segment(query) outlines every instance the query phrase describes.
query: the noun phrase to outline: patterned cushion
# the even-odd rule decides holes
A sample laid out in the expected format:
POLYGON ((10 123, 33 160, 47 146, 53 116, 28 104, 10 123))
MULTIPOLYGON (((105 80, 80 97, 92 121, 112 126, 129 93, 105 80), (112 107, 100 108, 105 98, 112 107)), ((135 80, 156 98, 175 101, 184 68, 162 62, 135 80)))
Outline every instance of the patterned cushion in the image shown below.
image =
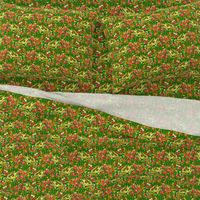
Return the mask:
POLYGON ((199 1, 144 1, 140 0, 128 3, 117 1, 51 1, 31 0, 27 1, 21 0, 16 1, 4 0, 0 13, 1 22, 0 65, 0 83, 28 86, 50 91, 77 92, 104 92, 124 94, 166 96, 185 98, 200 99, 199 71, 199 31, 198 20, 199 16, 198 11, 200 5, 199 1))

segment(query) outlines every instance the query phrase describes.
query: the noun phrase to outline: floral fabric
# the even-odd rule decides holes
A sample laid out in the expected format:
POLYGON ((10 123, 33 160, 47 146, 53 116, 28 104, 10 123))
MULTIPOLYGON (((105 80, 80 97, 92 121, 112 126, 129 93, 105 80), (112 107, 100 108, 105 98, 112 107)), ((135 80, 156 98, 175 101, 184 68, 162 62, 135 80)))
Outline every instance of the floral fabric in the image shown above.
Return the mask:
POLYGON ((127 3, 116 1, 23 1, 5 0, 0 9, 1 38, 0 49, 0 83, 5 84, 27 86, 49 91, 76 92, 98 92, 139 95, 168 96, 182 98, 199 99, 200 95, 199 74, 199 11, 199 1, 192 0, 184 1, 135 1, 127 3))
POLYGON ((151 128, 97 111, 82 107, 62 104, 47 100, 24 96, 7 92, 0 92, 0 163, 1 169, 0 178, 0 195, 2 199, 81 199, 152 199, 198 199, 200 196, 199 186, 200 170, 200 137, 194 136, 172 131, 167 131, 160 129, 151 128))
MULTIPOLYGON (((157 0, 113 1, 103 1, 19 0, 5 0, 0 2, 0 84, 18 85, 32 87, 48 91, 115 93, 122 94, 166 96, 200 100, 199 51, 200 37, 199 30, 199 1, 194 0, 162 1, 157 0)), ((51 200, 62 199, 78 200, 103 199, 134 199, 138 200, 161 199, 200 199, 200 138, 173 131, 151 128, 97 111, 86 108, 64 104, 42 99, 23 96, 7 92, 0 91, 0 199, 30 200, 43 199, 51 200)))

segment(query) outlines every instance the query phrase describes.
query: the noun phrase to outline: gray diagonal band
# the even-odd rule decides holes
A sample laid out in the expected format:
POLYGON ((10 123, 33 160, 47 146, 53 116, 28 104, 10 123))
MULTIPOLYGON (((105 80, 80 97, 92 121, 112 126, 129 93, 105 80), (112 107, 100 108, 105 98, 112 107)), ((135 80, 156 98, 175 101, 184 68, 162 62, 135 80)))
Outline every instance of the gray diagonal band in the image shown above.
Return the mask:
POLYGON ((164 97, 154 96, 142 96, 110 94, 90 93, 74 93, 52 92, 47 92, 40 90, 32 88, 18 86, 8 85, 0 85, 0 90, 12 92, 33 97, 38 97, 52 100, 69 104, 83 106, 105 112, 114 116, 133 121, 150 127, 176 131, 192 135, 200 136, 200 101, 196 100, 183 99, 179 98, 164 97))

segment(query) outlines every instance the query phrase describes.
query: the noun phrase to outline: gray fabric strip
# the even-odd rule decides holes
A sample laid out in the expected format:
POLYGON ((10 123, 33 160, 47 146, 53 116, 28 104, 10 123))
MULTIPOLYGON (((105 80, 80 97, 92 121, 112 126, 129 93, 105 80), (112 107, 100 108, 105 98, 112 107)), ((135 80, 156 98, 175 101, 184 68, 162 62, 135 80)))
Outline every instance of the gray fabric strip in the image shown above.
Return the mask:
POLYGON ((196 100, 185 99, 168 97, 154 96, 142 96, 128 95, 96 93, 84 93, 52 92, 48 92, 32 88, 18 86, 8 85, 0 85, 0 90, 16 93, 33 97, 43 98, 73 105, 83 106, 89 108, 95 109, 112 115, 121 118, 133 121, 150 127, 163 129, 176 131, 187 134, 191 135, 200 136, 200 101, 196 100))

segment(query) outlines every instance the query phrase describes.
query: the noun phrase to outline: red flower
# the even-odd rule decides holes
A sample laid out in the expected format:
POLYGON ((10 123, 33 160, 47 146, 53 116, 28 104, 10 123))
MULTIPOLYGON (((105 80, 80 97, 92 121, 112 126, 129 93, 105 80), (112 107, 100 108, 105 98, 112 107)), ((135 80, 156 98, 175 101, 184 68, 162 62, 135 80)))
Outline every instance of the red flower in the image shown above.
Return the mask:
POLYGON ((68 135, 66 138, 66 140, 70 141, 71 143, 78 142, 79 142, 79 135, 75 134, 71 134, 73 135, 68 135))
POLYGON ((142 187, 138 186, 134 184, 131 186, 135 193, 140 194, 141 194, 143 190, 142 191, 142 187))
POLYGON ((199 198, 197 197, 200 197, 200 190, 196 189, 192 189, 189 193, 191 196, 199 198))
POLYGON ((47 179, 49 180, 45 180, 41 181, 41 184, 40 185, 42 189, 42 191, 45 191, 47 189, 51 189, 52 188, 52 184, 51 180, 47 179))
POLYGON ((54 164, 54 163, 53 159, 52 161, 53 157, 52 153, 51 153, 44 155, 41 160, 44 162, 42 163, 49 164, 54 164))
POLYGON ((161 59, 166 60, 168 56, 167 55, 167 50, 165 49, 160 51, 159 51, 157 55, 157 56, 159 63, 161 59))
POLYGON ((112 191, 113 190, 109 187, 108 187, 104 189, 104 193, 102 194, 107 195, 111 195, 112 191))
POLYGON ((28 30, 28 32, 36 32, 34 33, 38 32, 37 25, 36 23, 32 24, 29 24, 27 28, 28 30))
POLYGON ((187 28, 187 29, 191 27, 192 26, 190 22, 190 20, 186 19, 187 20, 183 20, 180 24, 181 27, 183 28, 187 28))
POLYGON ((192 164, 191 168, 193 169, 193 174, 195 175, 200 174, 200 166, 193 166, 192 164))
POLYGON ((72 194, 72 200, 84 200, 85 199, 83 195, 82 194, 74 193, 76 194, 72 194))
POLYGON ((73 119, 74 118, 78 115, 77 114, 76 110, 73 109, 69 107, 69 109, 68 107, 66 111, 65 111, 63 116, 66 117, 68 116, 73 119))
POLYGON ((198 179, 194 176, 191 180, 190 178, 189 184, 193 185, 197 184, 198 179))
POLYGON ((103 150, 98 152, 97 157, 102 160, 107 160, 108 159, 107 156, 107 150, 105 149, 103 150))
POLYGON ((170 194, 172 190, 168 185, 162 184, 162 191, 161 189, 160 194, 164 195, 165 194, 169 195, 170 194))
POLYGON ((79 161, 80 159, 79 154, 78 156, 78 152, 76 149, 75 151, 68 154, 68 158, 70 162, 79 161))
POLYGON ((5 45, 9 45, 12 41, 11 37, 7 36, 4 36, 2 40, 2 44, 5 45))
POLYGON ((41 43, 40 39, 38 39, 34 37, 30 37, 29 41, 30 39, 29 46, 38 47, 41 43))
POLYGON ((123 22, 128 26, 132 26, 134 22, 134 20, 132 19, 124 19, 123 22))
POLYGON ((151 28, 154 33, 154 35, 158 35, 157 34, 161 29, 161 23, 159 22, 151 28))
POLYGON ((174 177, 174 173, 175 171, 172 167, 162 166, 163 171, 162 172, 165 176, 167 173, 170 177, 174 177))
POLYGON ((55 56, 56 65, 63 64, 65 64, 65 62, 64 62, 66 58, 66 56, 63 52, 62 54, 56 55, 55 56))
POLYGON ((50 130, 48 129, 52 130, 54 126, 53 121, 51 120, 45 119, 43 122, 45 131, 46 130, 50 130))
POLYGON ((186 159, 186 163, 187 162, 194 160, 197 160, 196 153, 195 151, 189 151, 185 153, 184 154, 184 158, 186 159))
POLYGON ((193 45, 192 46, 188 46, 185 51, 189 56, 195 54, 196 54, 197 47, 193 45))
POLYGON ((52 195, 47 194, 45 197, 45 199, 50 200, 55 200, 56 198, 52 195))
POLYGON ((6 33, 4 32, 9 32, 10 30, 10 24, 2 24, 1 26, 1 30, 4 35, 6 33))
POLYGON ((16 179, 25 180, 26 176, 27 178, 28 173, 27 172, 20 169, 18 172, 18 178, 16 179))
POLYGON ((110 165, 104 164, 103 167, 105 173, 111 176, 114 171, 114 168, 110 165))
POLYGON ((78 175, 78 176, 82 177, 82 175, 84 171, 82 167, 74 165, 76 166, 73 167, 74 171, 72 175, 74 176, 78 175))
POLYGON ((91 11, 89 13, 89 18, 90 20, 94 20, 96 18, 97 12, 91 11))
POLYGON ((190 66, 196 68, 198 65, 199 61, 192 58, 190 60, 190 66))
POLYGON ((143 174, 145 169, 143 166, 139 165, 133 164, 134 170, 133 169, 132 174, 143 174))
POLYGON ((162 73, 164 71, 168 71, 172 68, 171 65, 163 63, 161 67, 162 67, 163 71, 162 69, 162 73))
POLYGON ((74 22, 73 18, 69 16, 64 15, 66 16, 62 17, 64 18, 64 22, 65 22, 70 25, 73 23, 71 22, 74 22))
POLYGON ((5 50, 1 50, 0 53, 0 61, 4 60, 6 57, 8 53, 8 50, 6 48, 5 50))
POLYGON ((11 11, 6 11, 8 12, 5 12, 4 18, 6 19, 10 19, 14 18, 16 14, 15 13, 11 11))
POLYGON ((46 81, 44 84, 44 86, 46 91, 50 91, 51 92, 56 90, 56 88, 54 84, 50 84, 50 83, 46 81))
POLYGON ((163 149, 162 151, 157 153, 155 156, 156 162, 162 161, 166 161, 168 159, 164 156, 166 156, 166 153, 163 149))
POLYGON ((186 36, 187 34, 187 40, 191 41, 195 41, 196 39, 196 34, 193 32, 187 32, 186 36))
POLYGON ((32 18, 34 21, 36 19, 38 22, 42 22, 42 20, 44 17, 44 15, 43 14, 35 13, 34 14, 32 18))
POLYGON ((64 40, 61 40, 60 43, 61 44, 60 49, 63 49, 69 51, 70 47, 71 47, 70 43, 64 40))
POLYGON ((33 50, 26 53, 26 58, 31 61, 37 60, 36 53, 36 52, 37 51, 33 50))
POLYGON ((125 156, 128 160, 129 161, 133 159, 135 159, 136 153, 136 151, 134 150, 130 151, 129 150, 126 154, 125 152, 125 156))
POLYGON ((97 116, 96 114, 96 120, 93 122, 96 127, 96 125, 100 126, 105 124, 106 123, 106 119, 105 121, 104 117, 102 117, 102 116, 98 114, 97 116))
POLYGON ((108 137, 106 136, 102 137, 101 136, 98 140, 98 143, 99 145, 104 144, 108 141, 108 137))
POLYGON ((14 161, 15 164, 18 165, 22 164, 23 166, 25 164, 24 157, 22 154, 17 156, 16 156, 13 161, 14 161))
POLYGON ((70 184, 77 188, 81 188, 82 187, 82 183, 80 182, 80 178, 73 178, 75 179, 71 179, 69 182, 70 184))
POLYGON ((107 187, 110 182, 109 179, 101 179, 100 182, 101 187, 107 187))
POLYGON ((144 12, 145 14, 149 14, 151 11, 151 7, 147 7, 144 12))

